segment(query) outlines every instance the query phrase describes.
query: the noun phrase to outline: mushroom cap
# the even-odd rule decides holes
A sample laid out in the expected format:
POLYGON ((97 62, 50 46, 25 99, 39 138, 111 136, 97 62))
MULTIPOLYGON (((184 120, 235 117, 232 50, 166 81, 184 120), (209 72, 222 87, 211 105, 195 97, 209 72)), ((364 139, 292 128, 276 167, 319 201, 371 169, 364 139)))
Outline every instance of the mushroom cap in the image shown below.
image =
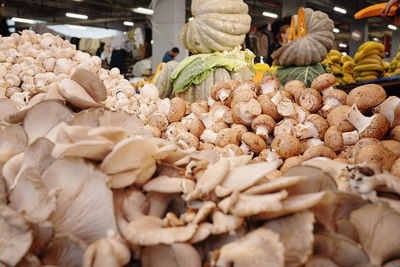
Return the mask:
POLYGON ((184 117, 186 110, 186 106, 185 101, 178 97, 174 97, 176 98, 171 99, 170 103, 170 107, 169 112, 167 117, 169 122, 171 123, 174 122, 178 122, 180 121, 182 117, 184 117))
POLYGON ((76 266, 82 266, 83 257, 85 249, 87 248, 87 244, 78 238, 71 235, 66 236, 59 236, 53 239, 45 249, 41 253, 41 259, 43 266, 76 266))
POLYGON ((367 84, 365 85, 359 86, 350 91, 350 92, 347 96, 346 101, 346 105, 352 106, 350 105, 356 104, 357 108, 361 110, 369 109, 378 105, 385 101, 386 97, 386 92, 382 86, 375 84, 367 84))
POLYGON ((322 145, 316 145, 318 146, 313 146, 309 148, 304 152, 303 157, 305 161, 316 157, 326 157, 331 159, 335 159, 337 157, 335 152, 329 147, 322 145))
POLYGON ((233 89, 232 96, 232 98, 236 98, 234 97, 240 94, 245 90, 250 90, 256 93, 257 89, 257 84, 252 80, 247 80, 239 85, 239 86, 235 88, 237 89, 233 89))
POLYGON ((390 134, 390 138, 393 140, 400 142, 400 126, 395 126, 397 127, 393 128, 390 134))
POLYGON ((91 109, 83 110, 77 114, 76 114, 74 118, 71 122, 71 125, 78 125, 91 127, 96 128, 94 127, 99 127, 99 117, 104 114, 104 110, 100 108, 94 108, 96 109, 91 109))
POLYGON ((206 150, 212 150, 215 146, 215 145, 210 143, 206 143, 200 142, 199 146, 199 150, 201 151, 206 150))
POLYGON ((400 158, 398 158, 393 164, 391 169, 391 173, 396 176, 400 177, 400 158))
POLYGON ((315 89, 311 88, 307 88, 303 90, 298 92, 295 97, 297 103, 306 109, 311 112, 315 112, 321 108, 322 106, 322 97, 320 93, 320 92, 315 89))
POLYGON ((259 82, 257 91, 258 91, 262 93, 266 91, 267 92, 272 92, 280 90, 281 86, 281 84, 279 80, 276 76, 272 75, 266 75, 268 76, 264 76, 259 82))
POLYGON ((271 145, 271 148, 274 149, 279 156, 284 159, 294 156, 299 156, 301 152, 301 146, 300 142, 297 138, 290 134, 285 133, 281 133, 274 138, 271 145))
POLYGON ((258 116, 252 121, 251 126, 252 130, 255 131, 257 126, 265 126, 268 130, 268 132, 272 132, 275 127, 275 121, 271 116, 264 114, 262 114, 258 116))
POLYGON ((285 84, 283 90, 288 92, 294 97, 301 91, 306 89, 306 86, 304 82, 297 80, 292 80, 285 84))
POLYGON ((71 76, 71 80, 73 80, 80 84, 86 91, 95 101, 100 102, 104 101, 107 97, 107 91, 105 86, 101 79, 98 76, 87 70, 82 68, 78 68, 71 76))
POLYGON ((326 132, 324 137, 324 141, 326 146, 331 148, 335 153, 339 152, 343 149, 344 143, 342 133, 339 127, 335 126, 331 126, 326 132))
POLYGON ((232 98, 231 105, 232 108, 237 104, 240 102, 247 102, 251 100, 252 99, 256 98, 256 95, 254 91, 250 90, 243 90, 239 93, 241 94, 237 94, 232 98))
POLYGON ((383 167, 385 169, 390 171, 394 162, 395 162, 396 158, 396 157, 390 150, 379 144, 372 144, 361 148, 359 152, 356 156, 355 159, 355 163, 362 163, 364 162, 376 164, 383 167))
POLYGON ((330 87, 335 85, 336 83, 336 77, 332 74, 328 73, 324 73, 326 74, 323 74, 314 79, 311 85, 311 88, 316 89, 316 90, 321 92, 330 87))
POLYGON ((248 131, 247 127, 242 124, 233 124, 232 123, 231 128, 236 130, 239 134, 240 139, 241 137, 244 133, 248 132, 248 131))
POLYGON ((290 168, 295 166, 299 165, 304 162, 303 157, 299 156, 294 156, 287 158, 283 163, 280 169, 281 172, 284 172, 290 168))
POLYGON ((191 104, 191 110, 194 114, 199 115, 203 113, 208 113, 209 109, 209 108, 208 104, 204 101, 200 102, 196 102, 191 104))
POLYGON ((246 126, 250 126, 252 121, 251 117, 255 117, 261 114, 262 112, 261 107, 259 103, 256 99, 251 99, 247 102, 240 102, 234 106, 233 107, 232 114, 233 122, 242 124, 246 126))
POLYGON ((329 124, 327 120, 326 120, 321 116, 317 114, 311 114, 306 117, 304 122, 311 122, 319 133, 318 136, 319 139, 323 139, 326 132, 329 127, 329 124))
POLYGON ((86 109, 96 107, 100 107, 101 105, 95 101, 79 83, 73 80, 65 79, 59 83, 59 85, 58 92, 70 103, 75 106, 79 108, 86 109))
POLYGON ((351 106, 344 105, 336 108, 329 113, 327 119, 329 123, 330 126, 336 126, 340 128, 342 132, 349 132, 355 130, 355 127, 346 119, 347 117, 347 113, 351 110, 351 106))
POLYGON ((335 98, 338 101, 344 105, 346 103, 347 93, 345 91, 338 89, 334 89, 329 91, 323 95, 323 99, 324 103, 327 99, 331 98, 335 98))
POLYGON ((210 127, 208 129, 216 133, 218 133, 222 130, 228 128, 228 125, 224 122, 217 122, 210 127))
POLYGON ((169 122, 168 124, 168 120, 166 116, 160 113, 155 113, 151 115, 149 119, 149 125, 155 128, 157 128, 161 131, 163 131, 166 129, 167 129, 169 122))
POLYGON ((218 94, 220 91, 221 90, 228 90, 230 94, 232 90, 231 86, 228 83, 224 82, 217 82, 211 87, 210 92, 210 97, 215 100, 217 101, 221 99, 217 98, 218 94))
POLYGON ((243 154, 243 152, 238 145, 233 144, 229 144, 224 147, 224 150, 232 151, 236 156, 242 156, 243 154))
POLYGON ((223 129, 218 133, 217 137, 216 142, 215 144, 220 147, 224 147, 228 145, 229 144, 233 144, 237 146, 239 145, 240 141, 240 137, 238 131, 234 129, 230 128, 225 128, 227 129, 223 129))
POLYGON ((400 215, 388 206, 383 204, 370 204, 370 205, 362 207, 352 212, 349 219, 356 229, 363 248, 367 253, 371 263, 380 267, 387 259, 395 258, 400 256, 400 232, 395 230, 400 224, 400 215))
POLYGON ((280 134, 281 133, 287 133, 289 134, 293 132, 293 129, 298 123, 295 119, 291 118, 284 118, 284 119, 277 123, 274 129, 274 136, 276 136, 280 134))
POLYGON ((198 138, 200 138, 201 135, 205 129, 204 123, 199 118, 195 118, 191 121, 190 126, 190 133, 191 133, 198 138))
POLYGON ((373 118, 370 124, 364 131, 360 133, 360 137, 365 138, 369 137, 372 138, 381 139, 384 137, 388 130, 390 125, 389 124, 388 120, 382 115, 378 113, 374 115, 373 114, 373 118))
POLYGON ((241 85, 240 81, 236 80, 229 80, 227 83, 231 86, 232 90, 237 90, 235 89, 241 85))
POLYGON ((199 148, 199 144, 200 146, 199 140, 197 137, 192 134, 188 132, 182 132, 175 138, 175 142, 179 143, 181 141, 185 143, 189 148, 192 147, 194 147, 197 151, 199 148))
POLYGON ((396 157, 396 158, 400 158, 400 142, 393 140, 382 140, 381 143, 384 147, 391 151, 396 157))
POLYGON ((327 257, 320 255, 312 255, 307 261, 304 267, 323 267, 321 266, 328 267, 339 267, 336 263, 327 257))
POLYGON ((257 97, 258 102, 259 102, 262 109, 262 113, 270 116, 276 121, 282 118, 282 117, 279 113, 277 107, 271 100, 270 96, 268 94, 264 94, 257 97))
POLYGON ((256 153, 260 153, 262 150, 266 149, 266 144, 263 138, 254 133, 250 132, 246 132, 248 133, 244 133, 241 137, 242 142, 246 144, 250 149, 256 153))

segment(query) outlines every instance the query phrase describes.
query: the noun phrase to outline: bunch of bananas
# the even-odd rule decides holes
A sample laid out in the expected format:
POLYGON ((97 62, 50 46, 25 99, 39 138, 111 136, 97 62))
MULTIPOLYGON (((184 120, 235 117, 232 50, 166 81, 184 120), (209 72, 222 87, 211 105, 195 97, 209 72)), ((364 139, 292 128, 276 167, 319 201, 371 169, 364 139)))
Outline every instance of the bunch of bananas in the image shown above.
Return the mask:
POLYGON ((385 76, 386 77, 390 77, 398 75, 400 75, 400 45, 399 47, 399 51, 395 57, 390 63, 388 62, 384 62, 385 76))
POLYGON ((381 78, 383 75, 384 69, 384 65, 382 59, 384 58, 385 48, 383 44, 376 42, 369 41, 361 45, 358 50, 354 57, 356 65, 354 69, 356 76, 356 80, 357 82, 373 80, 381 78))
POLYGON ((276 66, 269 66, 268 64, 264 63, 258 63, 254 65, 256 66, 255 67, 256 74, 253 79, 257 84, 265 75, 266 74, 276 74, 277 72, 278 67, 276 66))
POLYGON ((326 59, 322 63, 328 65, 327 70, 332 73, 336 77, 337 81, 337 85, 343 85, 355 83, 354 76, 354 71, 353 69, 355 65, 354 61, 351 57, 347 55, 343 55, 337 50, 331 50, 328 54, 326 59))

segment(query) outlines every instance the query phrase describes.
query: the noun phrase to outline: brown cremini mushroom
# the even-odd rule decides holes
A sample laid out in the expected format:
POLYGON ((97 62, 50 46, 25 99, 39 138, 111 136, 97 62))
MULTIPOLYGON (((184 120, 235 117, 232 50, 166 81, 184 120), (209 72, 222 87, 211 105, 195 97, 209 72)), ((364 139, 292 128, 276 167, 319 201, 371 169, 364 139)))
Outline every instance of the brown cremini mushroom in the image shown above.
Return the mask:
POLYGON ((351 108, 350 106, 344 105, 338 107, 334 109, 328 114, 327 119, 329 123, 330 126, 336 126, 340 128, 342 132, 348 132, 352 131, 356 129, 347 119, 347 115, 351 108))
POLYGON ((288 92, 294 97, 299 94, 299 92, 306 89, 306 84, 305 86, 304 82, 297 80, 292 80, 285 84, 284 88, 282 89, 288 92))
POLYGON ((239 133, 234 129, 230 128, 225 128, 227 129, 222 129, 218 134, 216 138, 216 142, 215 144, 220 147, 224 147, 228 145, 229 144, 239 145, 240 141, 239 133))
POLYGON ((280 90, 281 86, 280 82, 278 78, 272 75, 268 75, 268 76, 263 77, 260 81, 258 85, 260 94, 263 94, 273 92, 280 90))
POLYGON ((342 90, 337 89, 333 89, 326 93, 323 97, 323 105, 320 111, 320 113, 323 117, 327 117, 328 114, 334 109, 339 106, 345 105, 346 104, 346 100, 347 94, 342 90))
POLYGON ((280 169, 280 171, 284 172, 290 168, 294 166, 300 165, 304 160, 303 157, 299 156, 294 156, 286 159, 283 163, 280 169))
POLYGON ((233 106, 232 114, 233 116, 233 122, 242 124, 246 126, 250 126, 253 119, 260 115, 262 111, 261 107, 259 103, 256 99, 251 99, 250 101, 246 102, 240 102, 233 106))
POLYGON ((396 126, 390 133, 390 138, 393 140, 400 142, 400 126, 396 126))
POLYGON ((229 99, 231 95, 232 90, 231 86, 227 83, 223 82, 217 82, 211 87, 210 92, 210 96, 212 99, 216 101, 220 101, 225 104, 229 99))
POLYGON ((386 92, 382 86, 375 84, 367 84, 365 85, 359 86, 350 91, 346 99, 346 105, 350 106, 355 105, 360 110, 365 110, 376 106, 382 103, 386 98, 386 92))
POLYGON ((324 137, 325 145, 329 147, 337 153, 341 151, 342 150, 344 146, 349 146, 353 145, 357 143, 359 139, 359 133, 356 131, 349 132, 343 133, 342 132, 339 127, 335 126, 331 126, 326 132, 324 137))
POLYGON ((252 130, 258 135, 259 135, 265 139, 268 139, 270 133, 274 130, 275 126, 275 122, 273 118, 272 117, 268 115, 263 114, 261 115, 260 115, 253 120, 251 124, 252 130))
POLYGON ((326 146, 322 145, 318 145, 309 148, 304 152, 303 157, 305 161, 316 157, 326 157, 331 159, 335 159, 337 157, 335 152, 330 148, 326 146))
POLYGON ((368 145, 360 149, 358 153, 355 158, 355 163, 363 163, 363 162, 375 164, 382 167, 387 170, 391 170, 392 166, 396 159, 396 157, 390 150, 386 149, 383 145, 379 144, 371 144, 373 145, 368 145))
POLYGON ((399 125, 400 121, 400 104, 400 98, 396 96, 390 96, 382 103, 377 107, 375 108, 375 112, 379 113, 386 117, 390 124, 391 129, 392 128, 398 125, 399 125))
POLYGON ((170 123, 174 122, 178 122, 180 121, 182 117, 184 117, 186 110, 186 105, 184 101, 180 98, 176 97, 170 100, 170 107, 167 118, 170 123))
POLYGON ((249 150, 250 150, 256 153, 260 153, 262 150, 266 149, 266 144, 263 138, 262 138, 256 134, 251 132, 246 132, 248 133, 244 133, 241 137, 242 144, 241 147, 244 153, 244 154, 248 154, 249 150))
POLYGON ((329 125, 327 121, 321 116, 317 114, 311 114, 306 117, 306 118, 303 123, 301 123, 296 125, 293 130, 296 137, 300 139, 315 138, 319 139, 323 139, 326 132, 329 127, 329 125))
POLYGON ((299 156, 301 152, 301 146, 299 140, 291 134, 283 133, 276 136, 275 137, 271 145, 271 148, 274 149, 279 156, 284 159, 294 156, 299 156))
POLYGON ((315 89, 311 88, 306 88, 305 90, 299 91, 295 97, 296 98, 296 102, 310 112, 315 112, 321 108, 322 106, 322 97, 320 93, 320 92, 315 89))
POLYGON ((333 75, 329 73, 325 73, 327 74, 323 74, 314 79, 310 87, 324 94, 333 89, 335 89, 333 87, 336 83, 336 77, 333 75))

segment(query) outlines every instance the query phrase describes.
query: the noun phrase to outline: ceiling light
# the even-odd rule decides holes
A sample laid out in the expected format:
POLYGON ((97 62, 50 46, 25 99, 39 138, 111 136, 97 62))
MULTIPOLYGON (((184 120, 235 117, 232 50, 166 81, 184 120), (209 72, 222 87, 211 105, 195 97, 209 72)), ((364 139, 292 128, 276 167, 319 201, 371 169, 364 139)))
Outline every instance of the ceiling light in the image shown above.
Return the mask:
POLYGON ((334 7, 334 11, 338 12, 339 13, 345 14, 348 12, 344 9, 339 7, 334 7))
POLYGON ((154 43, 154 41, 152 39, 150 43, 153 45, 154 43))
POLYGON ((191 17, 187 20, 190 21, 191 21, 195 18, 191 17))
POLYGON ((125 21, 122 23, 126 26, 134 26, 134 22, 126 21, 125 21))
POLYGON ((153 15, 154 11, 151 9, 144 8, 140 7, 136 8, 133 8, 132 11, 138 13, 148 15, 153 15))
POLYGON ((278 18, 278 15, 274 13, 267 12, 263 12, 263 16, 274 18, 278 18))
POLYGON ((333 30, 334 33, 339 33, 341 31, 339 29, 335 28, 333 30))
POLYGON ((346 44, 342 43, 341 44, 340 42, 339 47, 344 48, 348 47, 347 46, 346 44))
POLYGON ((68 17, 82 19, 88 19, 88 16, 86 15, 71 13, 66 13, 65 15, 68 17))
POLYGON ((379 38, 375 37, 374 36, 373 41, 378 42, 380 41, 379 38))
POLYGON ((396 29, 397 31, 397 27, 393 25, 389 24, 388 27, 390 29, 395 31, 396 29))
POLYGON ((13 17, 11 20, 15 22, 25 23, 30 24, 34 24, 37 22, 34 20, 21 18, 13 17))
POLYGON ((69 25, 69 28, 74 29, 82 30, 86 30, 86 27, 82 26, 74 25, 69 25))
POLYGON ((344 56, 348 54, 345 52, 340 53, 344 56))

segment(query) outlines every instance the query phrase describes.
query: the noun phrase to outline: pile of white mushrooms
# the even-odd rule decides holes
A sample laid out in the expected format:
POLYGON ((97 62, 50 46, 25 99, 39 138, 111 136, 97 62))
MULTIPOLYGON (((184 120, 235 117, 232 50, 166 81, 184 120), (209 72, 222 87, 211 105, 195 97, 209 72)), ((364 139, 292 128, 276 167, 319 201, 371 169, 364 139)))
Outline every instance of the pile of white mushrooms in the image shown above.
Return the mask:
POLYGON ((0 104, 0 266, 49 266, 74 267, 131 266, 156 267, 185 266, 192 267, 267 266, 398 266, 400 261, 400 234, 397 228, 400 223, 400 98, 388 97, 382 87, 375 85, 360 86, 348 94, 332 88, 336 78, 329 74, 320 75, 308 89, 301 81, 291 81, 283 87, 274 76, 265 77, 258 85, 251 81, 241 83, 232 80, 215 84, 207 102, 189 104, 180 98, 160 99, 154 85, 145 85, 137 95, 115 68, 110 71, 99 68, 99 59, 78 51, 68 42, 49 34, 39 35, 29 31, 0 39, 0 86, 3 93, 0 104))

